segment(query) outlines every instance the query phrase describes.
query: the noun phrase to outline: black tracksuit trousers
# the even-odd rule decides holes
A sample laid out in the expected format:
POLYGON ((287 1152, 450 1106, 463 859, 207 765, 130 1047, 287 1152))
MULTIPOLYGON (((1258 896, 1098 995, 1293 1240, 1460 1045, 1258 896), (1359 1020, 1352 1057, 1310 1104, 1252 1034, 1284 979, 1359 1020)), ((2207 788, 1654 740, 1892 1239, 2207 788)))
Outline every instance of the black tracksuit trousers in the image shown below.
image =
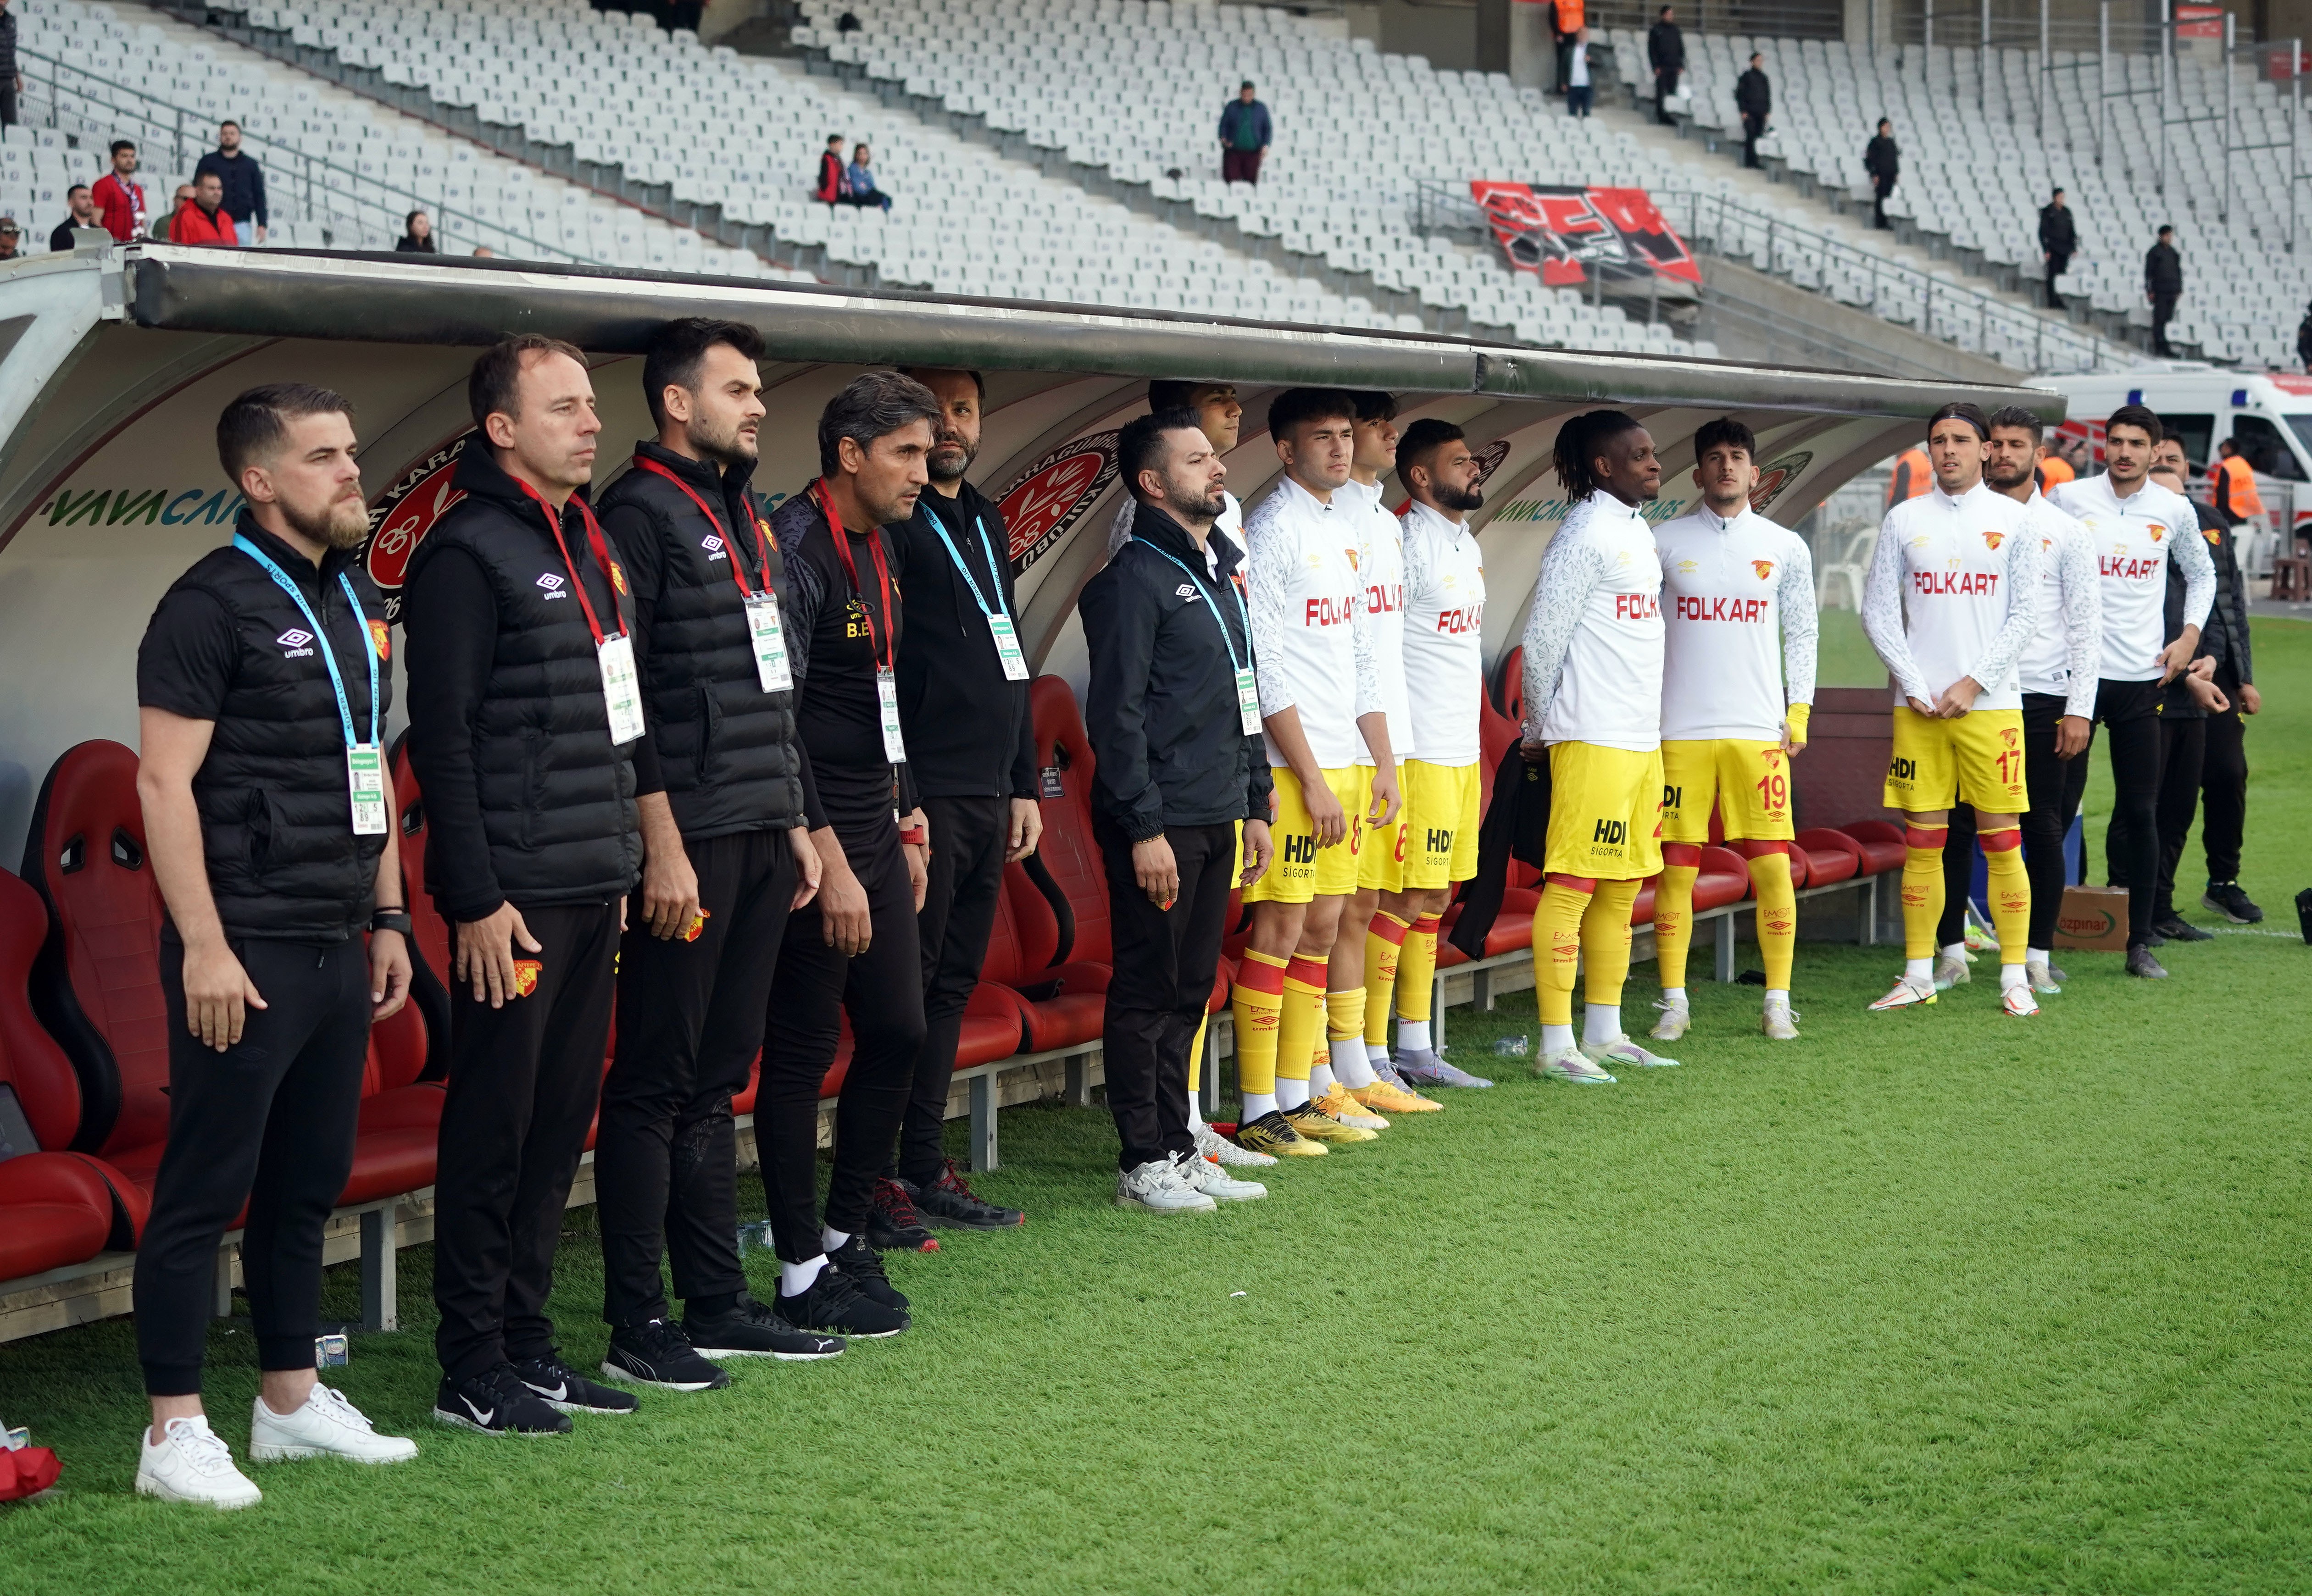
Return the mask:
POLYGON ((2130 895, 2128 946, 2149 946, 2159 862, 2159 807, 2162 754, 2159 709, 2166 689, 2161 682, 2124 682, 2105 679, 2099 685, 2096 715, 2109 732, 2110 763, 2115 789, 2114 810, 2106 835, 2108 884, 2127 888, 2130 895))
POLYGON ((736 1140, 731 1099, 743 1090, 764 1040, 769 991, 800 872, 784 829, 757 829, 687 844, 705 921, 697 940, 660 939, 640 922, 637 902, 620 945, 614 1060, 602 1088, 595 1172, 605 1269, 604 1320, 628 1328, 670 1316, 661 1272, 661 1251, 671 1261, 676 1295, 712 1310, 727 1306, 747 1286, 736 1243, 736 1140))
POLYGON ((314 1367, 321 1286, 324 1225, 351 1172, 372 1012, 368 959, 360 938, 328 945, 233 938, 230 946, 267 1007, 249 1009, 241 1040, 220 1054, 188 1032, 181 943, 171 935, 161 943, 159 962, 170 1051, 169 1132, 136 1260, 133 1290, 136 1336, 148 1395, 198 1395, 218 1247, 246 1201, 241 1258, 261 1370, 294 1371, 314 1367))
MULTIPOLYGON (((2153 923, 2173 917, 2175 875, 2197 813, 2207 737, 2207 720, 2197 717, 2162 717, 2159 725, 2161 763, 2157 810, 2159 862, 2152 911, 2153 923)), ((2129 863, 2115 850, 2108 862, 2115 872, 2129 863)))
POLYGON ((2206 747, 2202 777, 2203 810, 2201 831, 2210 882, 2237 882, 2241 865, 2248 776, 2244 741, 2244 720, 2239 706, 2241 686, 2231 671, 2220 668, 2216 682, 2233 707, 2206 719, 2206 747))
POLYGON ((1131 842, 1116 827, 1101 819, 1094 824, 1108 885, 1114 962, 1106 1002, 1103 1046, 1107 1095, 1120 1137, 1119 1167, 1126 1171, 1148 1162, 1192 1152, 1195 1145, 1187 1121, 1189 1054, 1208 1005, 1225 926, 1236 842, 1233 824, 1166 828, 1178 873, 1178 896, 1169 911, 1159 909, 1138 885, 1133 868, 1131 842))
POLYGON ((451 978, 452 1061, 441 1124, 436 1190, 434 1296, 441 1315, 435 1348, 445 1374, 462 1379, 504 1361, 543 1357, 553 1348, 553 1325, 545 1309, 567 1198, 600 1095, 618 938, 618 906, 613 903, 534 908, 522 914, 539 954, 515 945, 514 956, 540 965, 534 990, 495 1008, 472 996, 471 983, 451 978))
POLYGON ((895 826, 887 811, 865 823, 836 825, 850 866, 868 897, 871 919, 871 946, 856 957, 845 955, 826 942, 819 899, 790 917, 770 992, 770 1016, 755 1113, 760 1164, 777 1256, 784 1262, 802 1263, 823 1253, 817 1208, 816 1157, 819 1093, 838 1050, 841 1018, 848 1013, 854 1047, 837 1100, 834 1166, 824 1225, 850 1235, 864 1230, 876 1178, 888 1163, 907 1102, 925 1031, 915 899, 895 826))
POLYGON ((921 1186, 939 1180, 945 1166, 943 1131, 963 1015, 980 975, 1002 893, 1009 838, 1010 798, 1000 797, 922 798, 932 842, 925 902, 917 918, 925 1033, 917 1058, 896 1156, 885 1171, 921 1186))
MULTIPOLYGON (((2067 762, 2054 756, 2055 738, 2066 702, 2062 696, 2026 693, 2022 703, 2029 807, 2020 821, 2024 861, 2032 895, 2027 946, 2049 950, 2067 879, 2063 839, 2082 799, 2089 772, 2086 752, 2067 762)), ((1938 946, 1950 946, 1964 939, 1964 907, 1971 894, 1977 826, 1974 808, 1962 804, 1951 807, 1945 852, 1946 905, 1937 937, 1938 946)))

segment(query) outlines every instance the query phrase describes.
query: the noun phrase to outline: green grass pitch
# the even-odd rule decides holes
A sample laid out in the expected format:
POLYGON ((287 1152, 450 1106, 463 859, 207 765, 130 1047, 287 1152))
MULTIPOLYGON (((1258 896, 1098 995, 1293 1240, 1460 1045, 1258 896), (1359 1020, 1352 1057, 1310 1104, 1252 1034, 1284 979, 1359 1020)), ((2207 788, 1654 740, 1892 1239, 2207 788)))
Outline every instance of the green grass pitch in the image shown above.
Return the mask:
MULTIPOLYGON (((1028 1227, 891 1262, 918 1328, 822 1365, 739 1365, 725 1393, 646 1396, 636 1417, 582 1419, 571 1439, 498 1442, 434 1426, 428 1254, 403 1255, 402 1334, 358 1339, 338 1384, 424 1456, 388 1470, 307 1463, 253 1469, 266 1503, 235 1516, 142 1502, 130 1492, 142 1410, 131 1327, 121 1320, 0 1347, 0 1412, 66 1460, 54 1499, 0 1512, 4 1583, 23 1592, 1341 1591, 2301 1592, 2312 1588, 2312 1084, 2304 1007, 2312 955, 2294 936, 2293 894, 2312 882, 2312 626, 2272 621, 2255 634, 2270 707, 2250 733, 2255 776, 2246 885, 2271 914, 2264 927, 2165 951, 2173 981, 2130 983, 2114 955, 2063 955, 2072 980, 2033 1024, 2000 1018, 1990 973, 1928 1010, 1869 1016, 1895 952, 1807 944, 1796 977, 1804 1041, 1773 1047, 1755 1034, 1756 988, 1699 985, 1684 1065, 1598 1090, 1540 1085, 1492 1043, 1532 1030, 1531 994, 1449 1017, 1455 1058, 1502 1083, 1330 1157, 1272 1172, 1267 1202, 1165 1221, 1110 1207, 1113 1135, 1100 1111, 1011 1110, 989 1194, 1030 1210, 1028 1227)), ((600 1356, 599 1253, 591 1209, 570 1215, 555 1307, 574 1364, 600 1356)), ((239 1453, 257 1381, 249 1337, 214 1331, 209 1407, 239 1453)), ((351 1269, 332 1272, 328 1312, 358 1313, 351 1269)), ((1647 1014, 1652 968, 1637 967, 1626 1012, 1647 1014)), ((2196 842, 2180 894, 2199 913, 2196 842)))

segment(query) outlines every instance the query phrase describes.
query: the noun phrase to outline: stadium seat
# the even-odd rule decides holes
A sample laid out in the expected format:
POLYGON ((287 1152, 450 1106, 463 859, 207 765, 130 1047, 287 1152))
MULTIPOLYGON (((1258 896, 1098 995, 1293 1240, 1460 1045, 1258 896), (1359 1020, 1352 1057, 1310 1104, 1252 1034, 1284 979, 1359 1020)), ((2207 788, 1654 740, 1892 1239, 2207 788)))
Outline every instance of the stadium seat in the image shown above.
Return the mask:
POLYGON ((1861 845, 1843 833, 1828 828, 1811 828, 1800 831, 1795 837, 1795 850, 1803 852, 1807 860, 1807 885, 1819 887, 1852 878, 1861 873, 1862 855, 1861 845))
POLYGON ((1880 819, 1852 822, 1836 829, 1854 845, 1859 856, 1858 874, 1867 876, 1900 871, 1908 854, 1903 828, 1880 819))
POLYGON ((113 1230, 111 1197, 103 1182, 86 1163, 66 1154, 30 1152, 0 1162, 0 1283, 85 1261, 106 1250, 113 1230))
POLYGON ((414 935, 409 943, 413 966, 412 1006, 420 1009, 425 1029, 426 1060, 416 1078, 427 1081, 446 1081, 449 1063, 450 1002, 446 983, 451 972, 451 932, 427 888, 425 876, 426 821, 425 806, 406 753, 406 734, 395 739, 389 754, 399 820, 398 854, 404 886, 404 902, 413 918, 414 935))
POLYGON ((1091 796, 1094 763, 1080 710, 1072 689, 1063 678, 1047 675, 1031 685, 1030 704, 1044 828, 1037 856, 1064 897, 1073 921, 1064 944, 1066 958, 1106 964, 1112 958, 1104 863, 1093 836, 1091 796))

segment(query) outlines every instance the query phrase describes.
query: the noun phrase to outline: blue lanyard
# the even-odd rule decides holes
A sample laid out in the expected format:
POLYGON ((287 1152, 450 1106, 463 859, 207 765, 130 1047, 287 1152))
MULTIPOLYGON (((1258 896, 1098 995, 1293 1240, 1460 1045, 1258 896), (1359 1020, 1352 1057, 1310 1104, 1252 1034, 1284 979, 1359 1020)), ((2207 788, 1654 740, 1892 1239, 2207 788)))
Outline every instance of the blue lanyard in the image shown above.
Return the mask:
MULTIPOLYGON (((1205 600, 1221 631, 1230 658, 1232 670, 1241 673, 1248 667, 1239 659, 1235 642, 1214 600, 1200 577, 1169 552, 1144 539, 1140 539, 1151 551, 1166 559, 1187 575, 1205 600)), ((1238 593, 1239 614, 1247 631, 1248 647, 1249 641, 1248 609, 1241 593, 1238 593)))
MULTIPOLYGON (((937 511, 925 505, 925 513, 984 615, 991 621, 999 614, 1010 620, 1008 608, 1003 607, 999 579, 996 584, 997 607, 991 608, 937 511)), ((984 519, 976 515, 975 522, 992 578, 997 571, 992 544, 985 529, 984 519)))
MULTIPOLYGON (((364 635, 364 654, 368 663, 371 735, 368 745, 358 744, 340 671, 321 623, 293 579, 245 535, 235 534, 233 546, 257 562, 278 586, 286 591, 313 630, 316 643, 330 676, 340 712, 342 727, 347 747, 378 746, 378 693, 377 650, 364 635)), ((366 632, 367 622, 347 575, 341 570, 338 579, 356 620, 366 632)))

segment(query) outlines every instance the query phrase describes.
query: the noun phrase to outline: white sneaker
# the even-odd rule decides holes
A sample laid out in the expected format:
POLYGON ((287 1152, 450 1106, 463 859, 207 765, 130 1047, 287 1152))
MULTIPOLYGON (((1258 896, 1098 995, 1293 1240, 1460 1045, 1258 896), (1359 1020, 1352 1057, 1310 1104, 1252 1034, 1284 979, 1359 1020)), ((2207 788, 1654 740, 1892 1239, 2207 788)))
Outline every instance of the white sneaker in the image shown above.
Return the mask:
POLYGON ((1275 1156, 1242 1147, 1201 1123, 1193 1129, 1198 1153, 1225 1167, 1253 1167, 1275 1164, 1280 1162, 1275 1156))
POLYGON ((251 1461, 283 1461, 329 1456, 367 1464, 386 1464, 416 1458, 418 1448, 411 1439, 374 1435, 371 1422, 341 1392, 317 1382, 301 1408, 287 1416, 273 1413, 260 1395, 254 1404, 250 1450, 251 1461))
POLYGON ((1213 1211, 1217 1206, 1213 1199, 1193 1186, 1171 1159, 1151 1160, 1118 1174, 1116 1199, 1117 1206, 1141 1208, 1152 1213, 1166 1215, 1213 1211))
POLYGON ((1940 953, 1936 958, 1932 979, 1935 990, 1940 992, 1971 981, 1971 972, 1965 958, 1940 953))
POLYGON ((2002 1012, 2010 1017, 2030 1017, 2041 1012, 2029 983, 2026 981, 2005 987, 2002 992, 2002 1012))
POLYGON ((1547 1079, 1555 1079, 1576 1085, 1617 1084, 1616 1077, 1592 1063, 1578 1047, 1569 1047, 1545 1060, 1537 1068, 1536 1073, 1547 1079))
POLYGON ((2053 995, 2059 994, 2062 989, 2050 964, 2045 962, 2027 962, 2026 967, 2028 984, 2036 993, 2053 995))
POLYGON ((1642 1047, 1624 1033, 1605 1043, 1581 1043, 1579 1048, 1582 1054, 1600 1067, 1612 1066, 1640 1068, 1679 1068, 1679 1060, 1654 1054, 1642 1047))
POLYGON ((1931 1006, 1938 1001, 1937 990, 1932 982, 1919 983, 1906 975, 1900 978, 1887 994, 1868 1006, 1870 1012, 1882 1012, 1914 1006, 1931 1006))
POLYGON ((1762 1032, 1767 1039, 1781 1041, 1796 1040, 1800 1036, 1796 1027, 1800 1016, 1785 1004, 1769 1004, 1762 1009, 1762 1032))
POLYGON ((153 1444, 149 1426, 144 1432, 135 1487, 136 1493, 169 1501, 205 1504, 223 1512, 252 1506, 263 1499, 259 1488, 239 1471, 225 1443, 211 1430, 204 1416, 172 1418, 163 1427, 163 1438, 158 1445, 153 1444))
POLYGON ((1657 1000, 1654 1006, 1663 1015, 1650 1033, 1651 1038, 1667 1042, 1677 1042, 1686 1033, 1691 1022, 1690 1004, 1673 1004, 1664 1000, 1657 1000))
POLYGON ((1185 1184, 1216 1202, 1253 1200, 1265 1198, 1268 1190, 1263 1183, 1231 1177, 1219 1165, 1197 1152, 1182 1156, 1177 1165, 1185 1184))

